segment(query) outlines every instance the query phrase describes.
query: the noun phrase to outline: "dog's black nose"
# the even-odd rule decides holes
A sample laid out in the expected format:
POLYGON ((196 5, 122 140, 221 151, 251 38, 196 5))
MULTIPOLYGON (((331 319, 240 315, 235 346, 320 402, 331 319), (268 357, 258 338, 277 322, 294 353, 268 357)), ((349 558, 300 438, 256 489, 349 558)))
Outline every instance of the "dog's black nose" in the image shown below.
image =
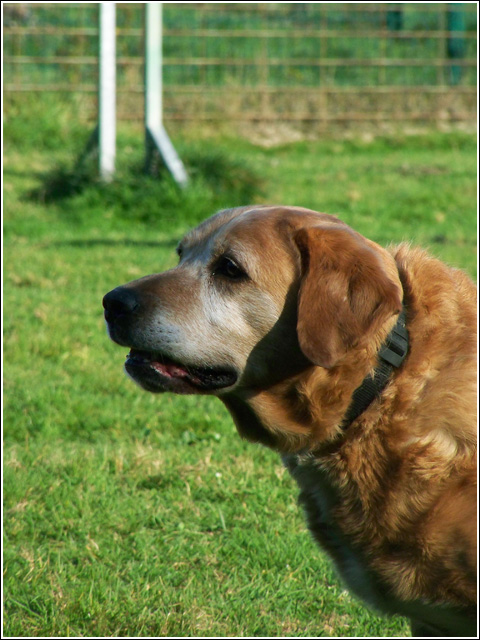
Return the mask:
POLYGON ((105 318, 108 322, 112 322, 122 317, 127 316, 137 309, 139 305, 137 294, 131 289, 123 287, 117 287, 105 295, 103 299, 103 304, 105 311, 105 318))

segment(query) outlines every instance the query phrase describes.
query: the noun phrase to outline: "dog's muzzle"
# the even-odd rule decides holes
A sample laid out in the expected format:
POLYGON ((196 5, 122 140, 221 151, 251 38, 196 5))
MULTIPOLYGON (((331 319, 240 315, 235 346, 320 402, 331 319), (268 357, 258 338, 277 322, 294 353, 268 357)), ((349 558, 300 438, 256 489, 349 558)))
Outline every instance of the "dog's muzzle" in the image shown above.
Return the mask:
POLYGON ((130 348, 125 365, 125 369, 129 376, 143 388, 151 392, 171 391, 177 393, 210 393, 230 387, 236 383, 238 375, 231 367, 200 366, 190 363, 180 362, 175 359, 175 354, 163 352, 161 348, 153 351, 142 343, 140 328, 146 307, 139 293, 133 289, 125 287, 117 287, 103 297, 104 314, 110 337, 116 343, 130 348))

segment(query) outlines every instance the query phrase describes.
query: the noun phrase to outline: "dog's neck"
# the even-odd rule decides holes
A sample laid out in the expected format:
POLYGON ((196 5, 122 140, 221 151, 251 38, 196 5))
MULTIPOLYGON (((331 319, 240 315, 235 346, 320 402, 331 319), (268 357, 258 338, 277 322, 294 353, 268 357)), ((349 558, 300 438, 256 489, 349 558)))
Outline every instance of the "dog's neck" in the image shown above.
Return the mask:
POLYGON ((340 366, 333 371, 312 365, 302 372, 263 390, 252 390, 225 396, 221 398, 232 417, 241 436, 251 441, 260 443, 281 452, 294 452, 333 442, 365 411, 384 388, 395 366, 400 366, 408 350, 408 336, 405 326, 405 315, 403 311, 393 327, 382 341, 378 349, 371 353, 359 348, 340 366))

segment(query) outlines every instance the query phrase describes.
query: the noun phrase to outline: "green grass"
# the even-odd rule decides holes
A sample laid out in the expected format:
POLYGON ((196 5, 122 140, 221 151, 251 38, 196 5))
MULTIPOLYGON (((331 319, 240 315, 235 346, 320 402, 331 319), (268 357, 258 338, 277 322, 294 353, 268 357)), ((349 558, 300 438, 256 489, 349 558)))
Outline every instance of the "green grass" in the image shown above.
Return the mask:
POLYGON ((274 452, 241 441, 220 402, 207 398, 147 395, 121 373, 125 352, 107 339, 101 309, 101 296, 118 284, 175 264, 174 245, 187 227, 206 215, 208 207, 228 206, 247 194, 262 202, 298 204, 340 215, 359 231, 382 243, 409 239, 429 247, 436 255, 476 275, 476 143, 461 133, 370 140, 302 142, 263 150, 241 139, 173 136, 182 156, 189 159, 193 183, 183 195, 175 190, 167 177, 133 179, 141 156, 141 131, 120 129, 120 178, 108 188, 89 178, 75 194, 45 195, 51 176, 69 176, 82 141, 81 126, 63 122, 64 144, 18 113, 7 122, 5 149, 4 226, 4 436, 4 636, 408 636, 405 620, 378 618, 345 592, 325 557, 310 538, 296 502, 297 490, 274 452), (244 176, 236 183, 221 167, 222 163, 244 176))

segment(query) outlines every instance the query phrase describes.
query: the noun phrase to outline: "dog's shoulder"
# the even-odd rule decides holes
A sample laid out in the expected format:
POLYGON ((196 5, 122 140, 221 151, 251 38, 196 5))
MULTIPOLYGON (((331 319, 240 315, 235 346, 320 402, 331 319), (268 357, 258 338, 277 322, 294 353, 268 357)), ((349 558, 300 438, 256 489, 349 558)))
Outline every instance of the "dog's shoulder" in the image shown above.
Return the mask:
POLYGON ((477 303, 477 290, 473 281, 464 271, 451 267, 442 261, 431 255, 424 249, 411 246, 407 243, 388 247, 397 265, 404 289, 407 304, 411 307, 411 316, 421 319, 423 323, 429 322, 436 328, 437 332, 443 329, 449 332, 454 328, 455 334, 465 337, 469 347, 475 340, 477 321, 476 313, 477 303))
POLYGON ((410 350, 403 372, 398 377, 397 400, 410 404, 410 409, 417 413, 413 425, 432 434, 432 429, 454 437, 457 444, 462 439, 474 446, 476 442, 477 352, 477 294, 475 285, 468 275, 461 270, 450 267, 422 249, 404 244, 390 248, 398 267, 404 290, 404 298, 410 342, 410 350))

